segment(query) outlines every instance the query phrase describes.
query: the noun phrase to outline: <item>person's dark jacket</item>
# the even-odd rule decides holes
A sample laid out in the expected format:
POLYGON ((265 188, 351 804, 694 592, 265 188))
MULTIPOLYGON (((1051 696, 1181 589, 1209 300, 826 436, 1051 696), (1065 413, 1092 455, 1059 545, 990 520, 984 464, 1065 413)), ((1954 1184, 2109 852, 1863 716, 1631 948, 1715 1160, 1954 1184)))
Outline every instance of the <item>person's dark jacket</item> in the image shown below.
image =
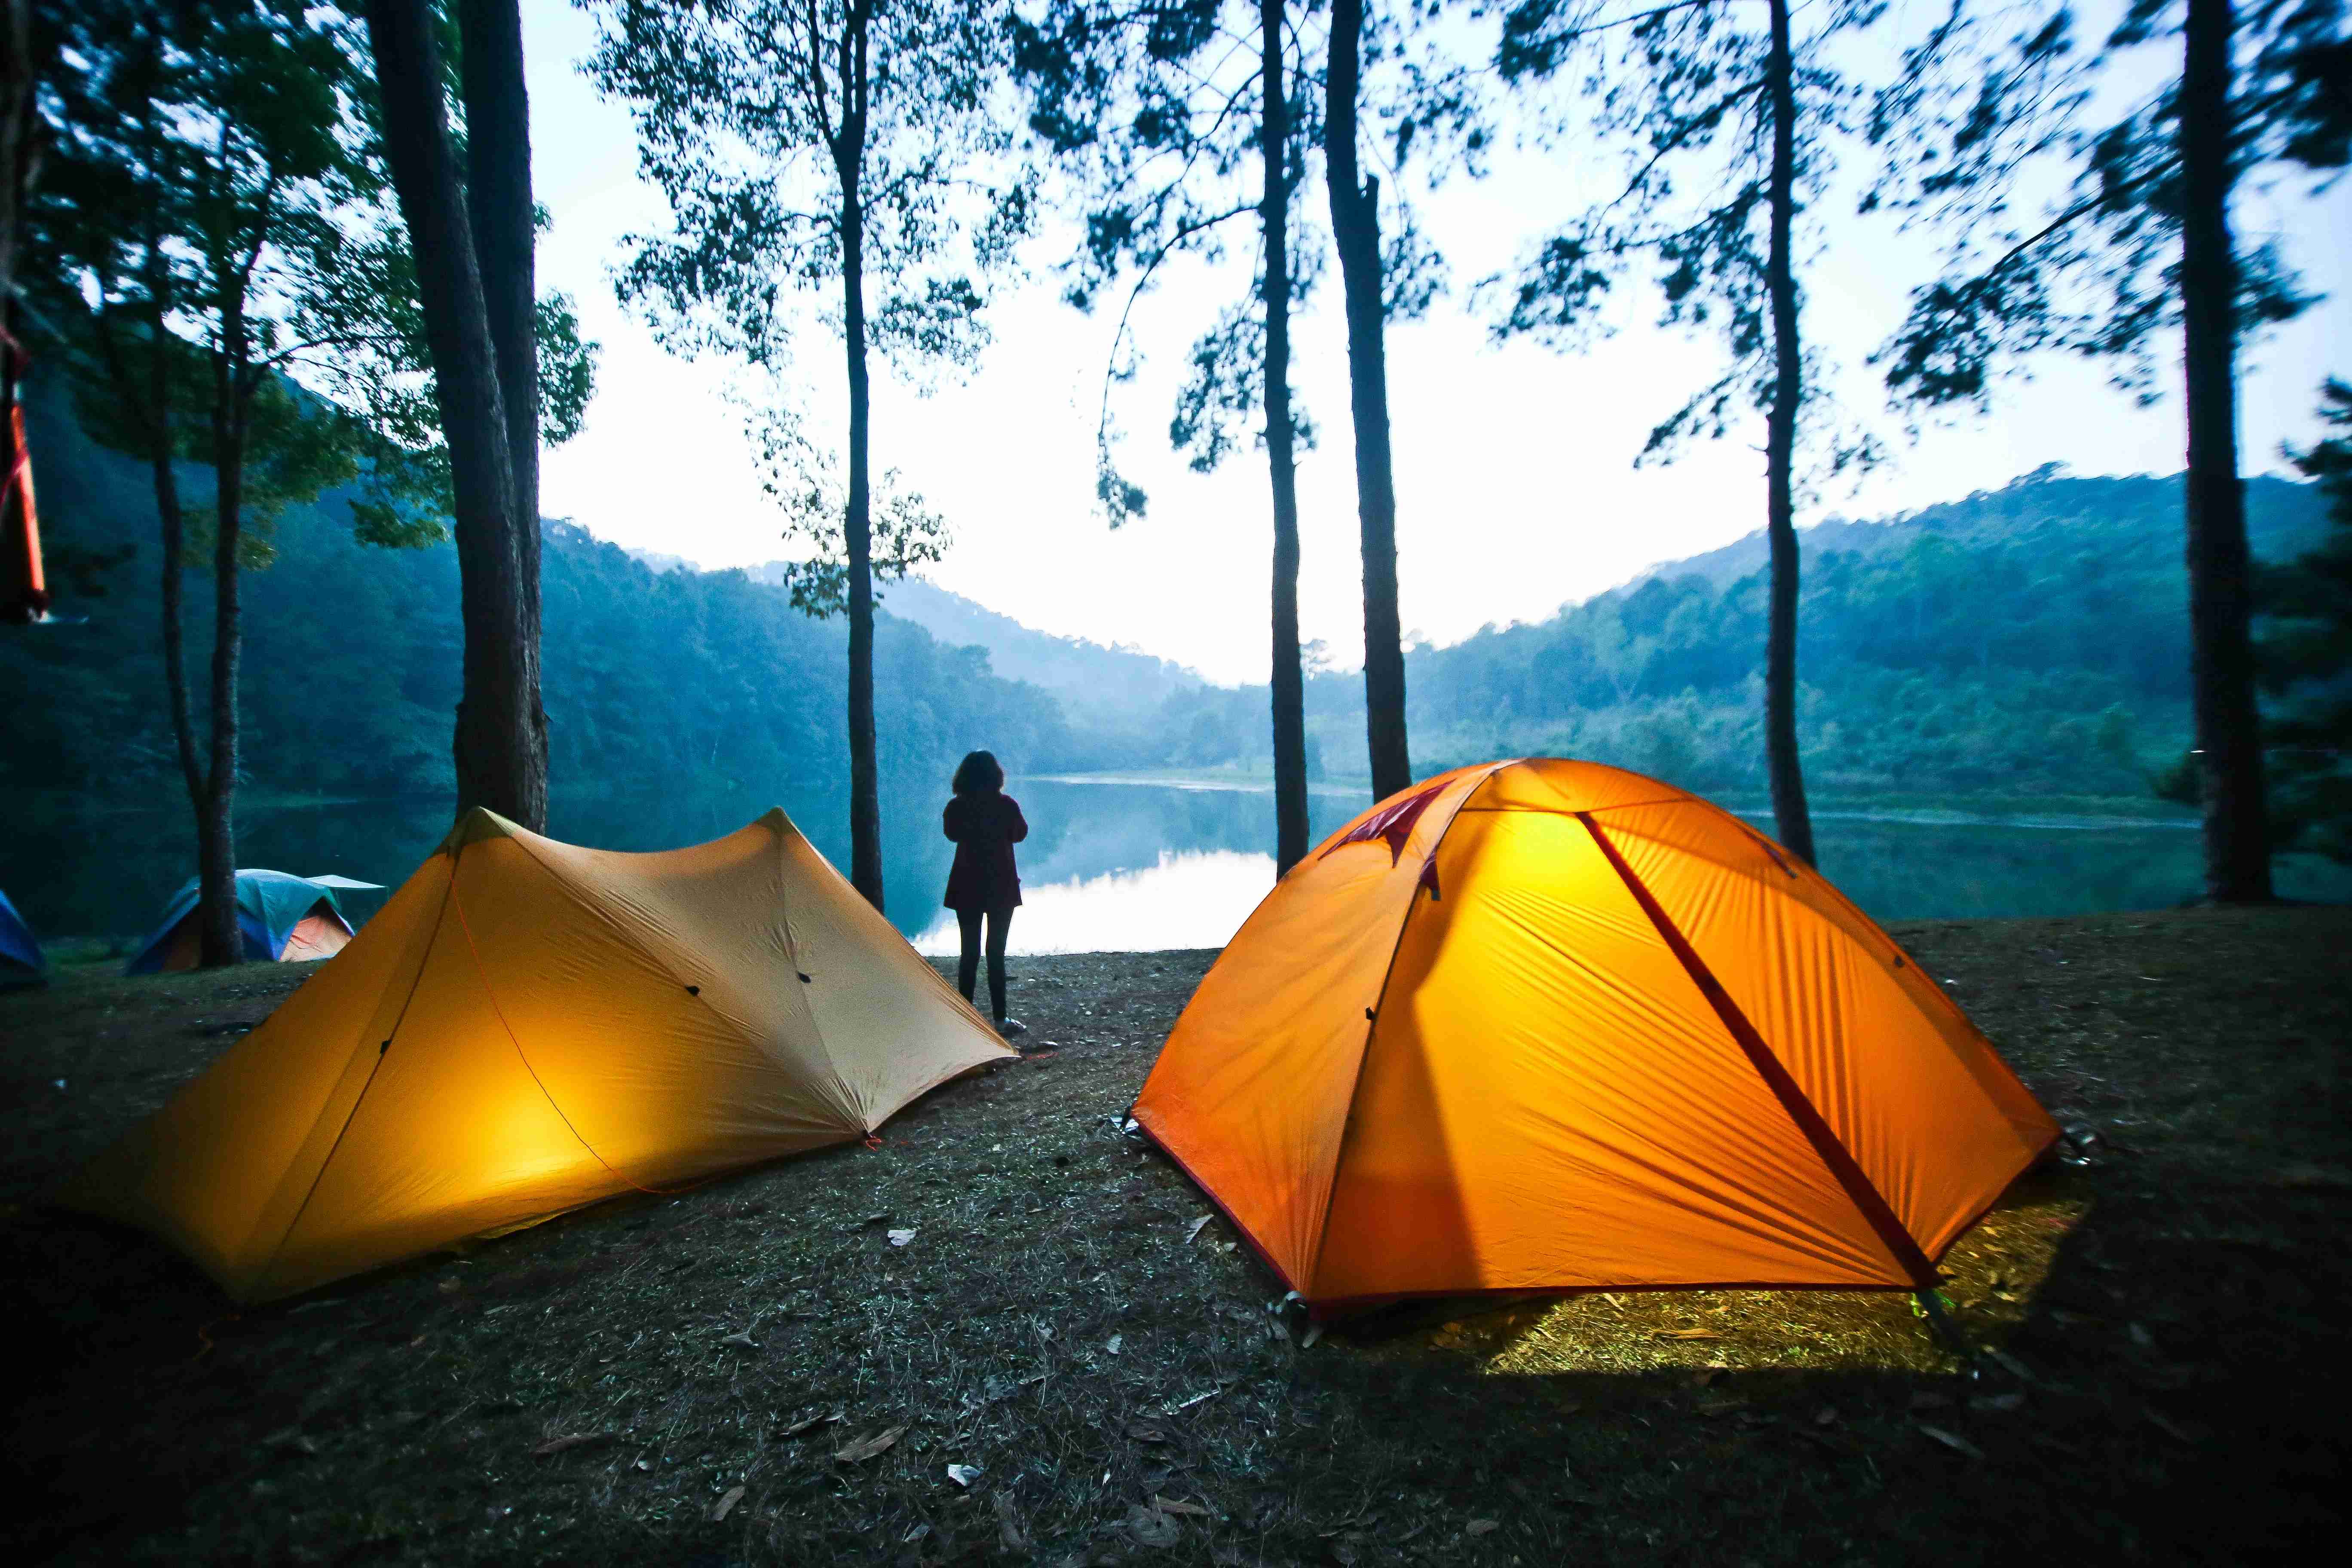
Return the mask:
POLYGON ((1028 828, 1015 799, 1001 793, 952 797, 943 812, 943 834, 958 846, 947 886, 943 906, 961 911, 1008 910, 1023 902, 1013 846, 1025 838, 1028 828))

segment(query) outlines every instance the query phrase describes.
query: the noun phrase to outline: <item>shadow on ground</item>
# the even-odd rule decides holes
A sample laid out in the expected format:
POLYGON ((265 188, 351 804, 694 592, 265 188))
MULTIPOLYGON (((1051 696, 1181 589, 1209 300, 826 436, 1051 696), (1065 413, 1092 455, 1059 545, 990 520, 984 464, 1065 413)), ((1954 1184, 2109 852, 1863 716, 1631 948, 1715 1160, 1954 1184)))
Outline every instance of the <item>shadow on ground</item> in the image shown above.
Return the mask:
POLYGON ((263 1015, 299 976, 70 982, 45 999, 0 998, 18 1122, 0 1252, 17 1390, 8 1437, 20 1500, 0 1528, 14 1558, 60 1561, 749 1563, 1678 1563, 2244 1561, 2305 1554, 2342 1536, 2345 1233, 2352 1194, 2341 1055, 2352 1032, 2352 916, 2299 910, 1903 928, 1897 935, 1962 998, 2053 1111, 2096 1131, 2093 1163, 2026 1183, 1950 1258, 1960 1321, 2002 1357, 1976 1375, 1936 1346, 1902 1297, 1772 1292, 1595 1295, 1448 1320, 1402 1337, 1297 1347, 1263 1310, 1271 1288, 1219 1221, 1187 1237, 1204 1207, 1181 1175, 1114 1125, 1209 954, 1035 959, 1015 970, 1040 1054, 932 1097, 890 1125, 881 1150, 849 1149, 743 1173, 677 1199, 638 1198, 242 1315, 152 1242, 38 1210, 37 1192, 219 1047, 189 1020, 263 1015), (89 1085, 97 1105, 50 1104, 36 1091, 56 1079, 89 1085))

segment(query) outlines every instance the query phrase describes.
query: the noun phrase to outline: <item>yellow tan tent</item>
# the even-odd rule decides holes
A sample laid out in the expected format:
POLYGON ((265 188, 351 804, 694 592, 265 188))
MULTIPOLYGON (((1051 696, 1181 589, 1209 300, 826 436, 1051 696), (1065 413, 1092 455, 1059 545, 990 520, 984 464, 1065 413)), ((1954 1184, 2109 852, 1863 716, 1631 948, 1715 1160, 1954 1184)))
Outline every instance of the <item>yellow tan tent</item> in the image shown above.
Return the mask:
POLYGON ((289 1294, 464 1238, 508 1231, 632 1189, 658 1190, 730 1167, 867 1136, 900 1108, 946 1079, 1013 1053, 778 812, 714 843, 656 854, 616 854, 561 844, 477 808, 335 959, 170 1103, 86 1168, 61 1197, 69 1205, 150 1228, 190 1255, 236 1297, 254 1301, 289 1294))
POLYGON ((1918 1289, 1933 1284, 1937 1258, 2055 1138, 2055 1125, 1937 984, 1826 881, 1727 812, 1655 780, 1591 763, 1531 759, 1459 769, 1391 798, 1331 837, 1286 876, 1227 946, 1179 1019, 1133 1114, 1242 1229, 1277 1273, 1313 1306, 1495 1290, 1737 1285, 1918 1289))

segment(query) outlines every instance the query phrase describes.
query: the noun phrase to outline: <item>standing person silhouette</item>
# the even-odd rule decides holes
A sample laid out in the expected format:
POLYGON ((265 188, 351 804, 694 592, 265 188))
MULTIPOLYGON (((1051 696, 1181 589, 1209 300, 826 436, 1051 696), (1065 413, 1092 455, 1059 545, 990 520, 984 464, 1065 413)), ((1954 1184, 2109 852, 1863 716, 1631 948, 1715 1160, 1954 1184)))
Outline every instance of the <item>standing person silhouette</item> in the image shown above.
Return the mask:
POLYGON ((1027 1032, 1024 1024, 1007 1016, 1005 952, 1012 911, 1023 901, 1013 846, 1025 838, 1028 827, 1015 799, 1003 793, 1003 771, 991 752, 975 750, 962 760, 952 779, 953 796, 943 811, 943 834, 957 846, 943 902, 957 914, 961 934, 958 985, 967 1002, 973 1000, 984 919, 989 988, 994 1024, 1000 1035, 1011 1039, 1027 1032))

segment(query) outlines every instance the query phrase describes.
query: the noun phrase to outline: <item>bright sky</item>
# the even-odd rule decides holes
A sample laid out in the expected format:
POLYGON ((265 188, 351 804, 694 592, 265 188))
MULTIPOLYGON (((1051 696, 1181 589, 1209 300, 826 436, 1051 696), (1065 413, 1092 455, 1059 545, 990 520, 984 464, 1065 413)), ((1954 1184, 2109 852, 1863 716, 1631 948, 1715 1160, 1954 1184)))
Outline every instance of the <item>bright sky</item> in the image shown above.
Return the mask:
MULTIPOLYGON (((1694 447, 1673 467, 1632 467, 1649 428, 1717 371, 1717 343, 1654 329, 1648 300, 1591 352, 1564 356, 1524 342, 1496 348, 1466 298, 1469 283, 1507 267, 1615 164, 1576 179, 1545 154, 1507 154, 1486 182, 1455 181, 1421 205, 1423 226, 1447 253, 1455 287, 1427 318, 1390 329, 1390 374, 1404 626, 1443 644, 1495 623, 1538 619, 1654 564, 1715 547, 1762 526, 1761 431, 1694 447)), ((1225 272, 1181 271, 1137 306, 1144 373, 1114 391, 1123 468, 1151 495, 1148 516, 1112 531, 1093 502, 1094 434, 1113 318, 1070 310, 1046 269, 1061 252, 1050 236, 1034 249, 1038 276, 991 309, 994 342, 975 375, 921 395, 876 370, 875 468, 896 468, 950 521, 955 545, 930 574, 942 585, 1037 628, 1147 649, 1227 683, 1266 679, 1271 510, 1264 455, 1244 449, 1210 477, 1192 474, 1163 437, 1190 342, 1247 281, 1245 244, 1225 272)), ((541 285, 571 292, 603 353, 584 434, 544 458, 542 508, 617 542, 724 567, 783 555, 776 510, 758 489, 739 415, 721 398, 729 367, 672 359, 616 302, 608 272, 624 234, 663 224, 661 198, 638 178, 626 111, 602 100, 576 68, 593 45, 594 24, 563 0, 523 0, 537 192, 554 219, 540 252, 541 285)), ((2137 409, 2096 365, 2053 362, 2006 391, 1990 419, 1968 418, 1907 444, 1892 419, 1877 418, 1896 453, 1857 490, 1827 493, 1812 515, 1877 516, 1989 489, 2053 459, 2088 474, 2178 470, 2184 443, 2177 398, 2137 409)), ((2280 442, 2309 440, 2320 381, 2352 368, 2352 181, 2315 204, 2255 207, 2326 301, 2254 347, 2245 369, 2242 440, 2248 471, 2284 471, 2280 442)), ((1360 584, 1337 266, 1295 330, 1295 384, 1322 438, 1300 461, 1303 636, 1326 640, 1337 665, 1360 662, 1360 584)), ((1895 323, 1926 262, 1906 245, 1868 232, 1817 258, 1806 274, 1808 337, 1853 368, 1840 384, 1850 409, 1876 417, 1874 377, 1859 363, 1895 323)), ((836 340, 815 329, 797 356, 808 410, 836 418, 843 400, 836 340)), ((1320 181, 1301 195, 1325 214, 1320 181)))

